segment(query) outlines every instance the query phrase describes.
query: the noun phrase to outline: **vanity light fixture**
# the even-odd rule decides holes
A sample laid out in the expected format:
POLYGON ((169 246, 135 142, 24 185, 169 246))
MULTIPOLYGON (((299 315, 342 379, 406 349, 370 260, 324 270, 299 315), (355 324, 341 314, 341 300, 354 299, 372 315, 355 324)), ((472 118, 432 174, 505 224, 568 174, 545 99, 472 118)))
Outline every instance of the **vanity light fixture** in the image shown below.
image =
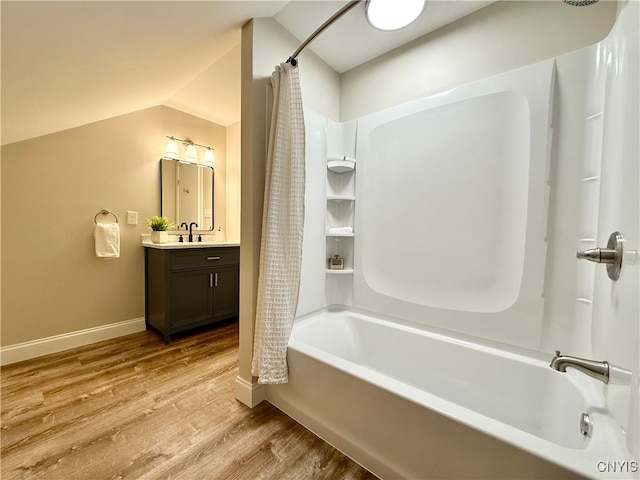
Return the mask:
POLYGON ((391 31, 400 29, 405 27, 418 18, 424 7, 424 0, 367 0, 365 6, 365 13, 367 21, 375 28, 386 31, 391 31))
POLYGON ((214 151, 212 147, 205 145, 198 144, 188 139, 183 140, 172 136, 167 136, 168 140, 163 157, 164 158, 177 160, 183 163, 197 164, 214 168, 215 162, 214 151), (200 164, 196 147, 205 148, 204 159, 200 164), (180 153, 179 143, 182 143, 185 149, 185 154, 184 158, 181 158, 180 153))

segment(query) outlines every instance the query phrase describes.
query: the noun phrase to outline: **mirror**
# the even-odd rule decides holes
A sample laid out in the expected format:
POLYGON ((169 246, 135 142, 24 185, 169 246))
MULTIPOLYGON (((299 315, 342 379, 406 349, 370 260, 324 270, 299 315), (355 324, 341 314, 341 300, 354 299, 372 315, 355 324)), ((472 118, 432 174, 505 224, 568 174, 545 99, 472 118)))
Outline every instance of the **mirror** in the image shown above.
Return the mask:
POLYGON ((178 226, 183 222, 188 224, 195 221, 198 225, 197 230, 213 230, 214 223, 213 212, 213 187, 214 171, 212 167, 203 165, 186 163, 171 159, 162 158, 160 162, 161 184, 161 215, 166 217, 178 226))

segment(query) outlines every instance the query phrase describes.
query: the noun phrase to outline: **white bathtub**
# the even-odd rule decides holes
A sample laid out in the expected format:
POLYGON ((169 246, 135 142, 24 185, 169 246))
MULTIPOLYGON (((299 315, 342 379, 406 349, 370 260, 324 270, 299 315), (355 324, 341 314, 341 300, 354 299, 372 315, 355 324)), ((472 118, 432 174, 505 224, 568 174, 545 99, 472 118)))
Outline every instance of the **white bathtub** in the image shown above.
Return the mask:
POLYGON ((269 387, 268 400, 382 478, 568 478, 576 474, 594 478, 638 478, 638 459, 631 459, 624 446, 624 433, 608 410, 603 396, 604 384, 571 369, 565 374, 551 370, 548 364, 551 358, 537 359, 427 331, 423 327, 396 320, 374 318, 361 312, 339 309, 320 311, 297 320, 290 339, 288 355, 290 374, 289 384, 269 387), (588 413, 593 421, 593 434, 589 439, 580 433, 579 425, 582 412, 588 413))

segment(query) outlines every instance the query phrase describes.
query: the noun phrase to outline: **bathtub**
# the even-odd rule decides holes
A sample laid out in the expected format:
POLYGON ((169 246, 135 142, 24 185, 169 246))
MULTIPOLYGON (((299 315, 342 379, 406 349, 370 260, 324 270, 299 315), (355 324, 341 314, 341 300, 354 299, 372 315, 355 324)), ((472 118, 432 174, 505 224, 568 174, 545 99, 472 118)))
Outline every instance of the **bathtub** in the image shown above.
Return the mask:
POLYGON ((289 384, 268 387, 269 401, 381 478, 569 478, 582 476, 594 478, 638 478, 638 459, 631 458, 625 447, 624 433, 608 410, 604 396, 604 384, 571 369, 565 374, 552 370, 548 364, 553 354, 543 359, 451 337, 398 319, 374 317, 365 312, 344 308, 332 308, 315 312, 296 320, 289 343, 288 360, 290 373, 289 384), (582 413, 588 413, 594 426, 591 437, 582 436, 579 426, 582 413))

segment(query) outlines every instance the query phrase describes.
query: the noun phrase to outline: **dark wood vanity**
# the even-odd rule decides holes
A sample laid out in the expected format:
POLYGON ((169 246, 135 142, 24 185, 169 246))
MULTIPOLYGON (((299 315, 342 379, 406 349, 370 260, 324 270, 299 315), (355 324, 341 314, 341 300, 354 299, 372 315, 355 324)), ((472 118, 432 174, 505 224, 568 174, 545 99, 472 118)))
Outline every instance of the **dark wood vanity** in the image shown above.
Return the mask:
POLYGON ((189 248, 170 248, 159 245, 145 244, 145 305, 147 329, 152 328, 160 332, 163 336, 165 343, 169 343, 172 335, 194 328, 238 317, 239 309, 239 246, 212 246, 189 248))

